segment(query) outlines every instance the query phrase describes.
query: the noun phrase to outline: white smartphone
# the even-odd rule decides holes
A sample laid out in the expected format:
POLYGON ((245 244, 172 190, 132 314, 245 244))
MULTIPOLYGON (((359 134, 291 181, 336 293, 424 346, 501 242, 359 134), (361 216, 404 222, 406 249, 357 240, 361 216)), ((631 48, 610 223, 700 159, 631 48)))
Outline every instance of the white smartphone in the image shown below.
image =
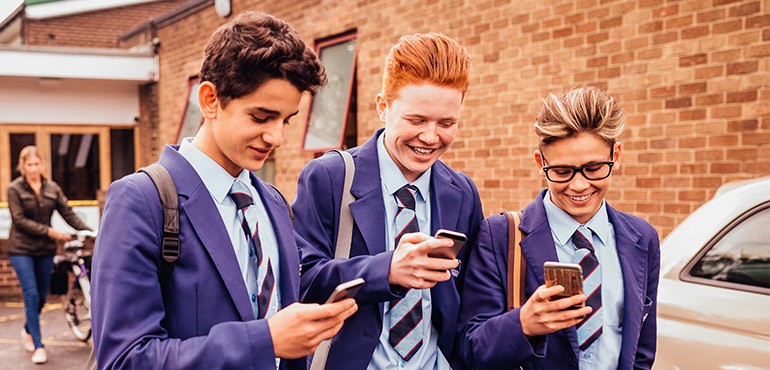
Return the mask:
POLYGON ((347 298, 354 298, 357 293, 364 284, 366 282, 362 277, 339 284, 334 290, 325 303, 332 303, 340 301, 347 298))
POLYGON ((432 250, 428 253, 428 257, 452 259, 455 259, 460 250, 464 245, 467 239, 466 235, 462 233, 443 229, 439 229, 434 236, 436 238, 444 238, 451 239, 454 243, 452 247, 438 248, 432 250))

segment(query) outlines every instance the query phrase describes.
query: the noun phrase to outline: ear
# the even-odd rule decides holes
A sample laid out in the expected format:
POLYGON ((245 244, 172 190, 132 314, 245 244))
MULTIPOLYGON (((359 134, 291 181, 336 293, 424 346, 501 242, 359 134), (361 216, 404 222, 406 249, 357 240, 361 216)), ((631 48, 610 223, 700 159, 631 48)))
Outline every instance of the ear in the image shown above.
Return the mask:
POLYGON ((534 151, 533 156, 534 156, 534 160, 539 169, 539 174, 541 177, 545 177, 545 172, 541 169, 544 167, 542 155, 540 150, 539 149, 534 151))
POLYGON ((220 106, 217 94, 216 87, 209 81, 201 83, 198 93, 198 100, 201 112, 204 119, 209 120, 216 119, 219 106, 220 106))
POLYGON ((376 104, 376 108, 379 118, 382 122, 386 122, 386 111, 389 107, 387 99, 385 98, 383 93, 381 92, 379 93, 378 93, 375 99, 376 104))
POLYGON ((614 156, 613 160, 615 163, 613 166, 613 171, 618 170, 621 168, 622 148, 621 142, 617 141, 614 145, 614 156))

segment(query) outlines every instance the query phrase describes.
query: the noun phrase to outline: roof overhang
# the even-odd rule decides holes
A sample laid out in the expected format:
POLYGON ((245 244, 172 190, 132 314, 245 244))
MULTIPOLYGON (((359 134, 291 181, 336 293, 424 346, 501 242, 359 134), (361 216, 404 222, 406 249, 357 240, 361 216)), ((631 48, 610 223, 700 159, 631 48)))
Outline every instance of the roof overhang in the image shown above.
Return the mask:
POLYGON ((12 48, 0 48, 0 76, 17 77, 33 77, 87 79, 150 82, 157 81, 158 73, 158 65, 156 57, 149 54, 120 50, 102 51, 95 49, 14 47, 12 48))
POLYGON ((60 1, 26 6, 25 12, 27 18, 35 20, 52 18, 77 14, 95 11, 120 7, 160 1, 161 0, 71 0, 67 1, 60 1))

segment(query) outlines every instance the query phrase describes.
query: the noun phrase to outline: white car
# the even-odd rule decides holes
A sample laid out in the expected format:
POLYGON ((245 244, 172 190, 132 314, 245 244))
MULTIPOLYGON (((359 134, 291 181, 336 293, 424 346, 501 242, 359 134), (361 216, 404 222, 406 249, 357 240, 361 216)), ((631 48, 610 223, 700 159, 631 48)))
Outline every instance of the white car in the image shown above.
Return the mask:
POLYGON ((770 369, 770 176, 726 184, 719 189, 714 197, 684 220, 661 244, 661 270, 658 300, 658 333, 657 352, 654 369, 770 369))

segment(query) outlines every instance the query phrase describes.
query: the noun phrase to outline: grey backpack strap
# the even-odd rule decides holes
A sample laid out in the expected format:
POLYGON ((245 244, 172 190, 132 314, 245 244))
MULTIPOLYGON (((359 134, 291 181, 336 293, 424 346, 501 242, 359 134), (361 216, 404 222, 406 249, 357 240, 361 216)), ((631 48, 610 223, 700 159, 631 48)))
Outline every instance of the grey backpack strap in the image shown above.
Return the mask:
POLYGON ((147 174, 154 183, 158 191, 163 208, 164 218, 162 247, 161 254, 163 260, 169 263, 173 263, 180 257, 181 249, 179 234, 178 195, 174 181, 166 168, 157 162, 141 169, 139 171, 147 174))
POLYGON ((345 163, 345 176, 340 207, 340 212, 336 246, 335 251, 335 258, 349 258, 350 253, 353 225, 353 220, 349 205, 355 200, 353 195, 350 192, 355 171, 355 167, 352 155, 346 151, 340 150, 334 150, 341 155, 345 163))
MULTIPOLYGON (((353 220, 349 205, 355 200, 350 191, 355 171, 355 166, 353 160, 352 155, 346 151, 340 150, 333 150, 341 155, 345 163, 345 176, 341 201, 339 221, 335 251, 335 258, 349 258, 350 254, 353 225, 353 220)), ((322 341, 314 354, 310 370, 321 370, 325 369, 332 338, 322 341)))

